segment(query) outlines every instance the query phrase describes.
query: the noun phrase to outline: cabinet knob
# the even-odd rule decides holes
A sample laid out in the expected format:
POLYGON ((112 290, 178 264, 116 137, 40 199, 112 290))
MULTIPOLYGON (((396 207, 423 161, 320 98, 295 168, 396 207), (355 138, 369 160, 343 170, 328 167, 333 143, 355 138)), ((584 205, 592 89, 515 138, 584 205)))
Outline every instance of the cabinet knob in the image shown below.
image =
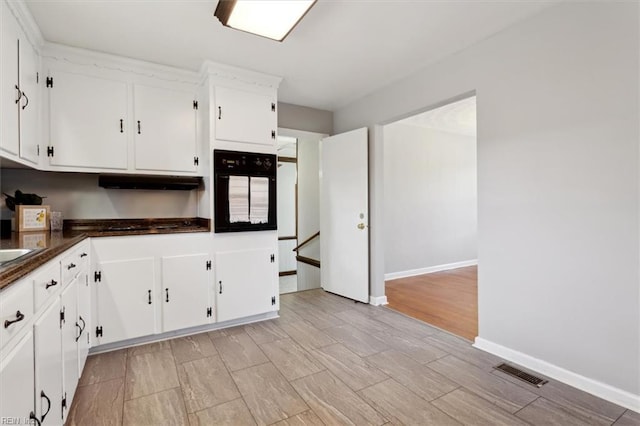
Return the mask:
POLYGON ((16 104, 18 104, 18 103, 22 97, 22 93, 23 93, 20 89, 18 85, 15 85, 15 88, 17 92, 17 97, 15 101, 16 104))
POLYGON ((218 110, 219 114, 218 115, 218 119, 221 119, 222 111, 221 112, 221 108, 219 105, 218 110))
POLYGON ((59 283, 58 282, 52 279, 49 283, 46 283, 45 289, 47 289, 53 286, 55 286, 59 283))

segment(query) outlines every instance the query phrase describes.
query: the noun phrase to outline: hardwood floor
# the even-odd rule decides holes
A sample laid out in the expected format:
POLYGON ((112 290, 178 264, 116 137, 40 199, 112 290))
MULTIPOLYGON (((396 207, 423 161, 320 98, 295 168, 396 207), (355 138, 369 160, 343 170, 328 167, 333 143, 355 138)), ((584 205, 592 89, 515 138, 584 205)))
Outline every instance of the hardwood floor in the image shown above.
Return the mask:
POLYGON ((472 266, 452 270, 387 281, 384 286, 388 302, 388 307, 472 341, 478 334, 477 270, 477 266, 472 266))
POLYGON ((280 318, 91 356, 87 361, 66 425, 204 426, 215 425, 320 425, 359 424, 510 425, 526 424, 553 425, 639 425, 639 414, 552 380, 539 389, 505 375, 492 367, 503 360, 474 348, 467 341, 386 308, 361 304, 318 290, 282 295, 280 318))

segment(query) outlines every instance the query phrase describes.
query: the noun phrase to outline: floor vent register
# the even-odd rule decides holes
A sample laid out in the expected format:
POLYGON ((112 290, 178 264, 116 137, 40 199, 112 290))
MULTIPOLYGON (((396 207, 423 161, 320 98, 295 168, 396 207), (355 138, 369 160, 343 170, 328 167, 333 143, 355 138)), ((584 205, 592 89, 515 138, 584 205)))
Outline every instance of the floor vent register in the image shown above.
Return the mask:
POLYGON ((494 367, 494 368, 503 372, 518 379, 528 383, 539 388, 548 382, 548 381, 541 378, 525 372, 513 366, 509 365, 505 363, 502 363, 494 367))

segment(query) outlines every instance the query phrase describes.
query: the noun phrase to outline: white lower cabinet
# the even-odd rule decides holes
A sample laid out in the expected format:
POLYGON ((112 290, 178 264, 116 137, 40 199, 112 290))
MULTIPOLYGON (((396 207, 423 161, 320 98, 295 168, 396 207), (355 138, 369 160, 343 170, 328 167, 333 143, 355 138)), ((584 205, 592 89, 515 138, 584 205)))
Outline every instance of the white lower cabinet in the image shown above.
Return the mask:
POLYGON ((277 287, 278 265, 275 258, 274 249, 269 249, 217 252, 215 256, 216 274, 216 302, 217 322, 225 321, 273 311, 277 309, 277 287))
POLYGON ((97 327, 96 332, 98 345, 154 334, 155 330, 155 306, 157 299, 155 292, 155 270, 153 257, 146 257, 137 259, 114 261, 107 261, 96 264, 100 279, 96 284, 97 294, 97 327))
POLYGON ((79 380, 78 361, 78 353, 77 338, 79 334, 80 325, 78 324, 77 307, 78 294, 77 277, 63 291, 61 300, 62 306, 62 344, 63 366, 63 417, 65 420, 79 380))
POLYGON ((36 416, 43 425, 60 425, 63 420, 62 404, 63 400, 62 385, 62 328, 60 299, 59 295, 34 324, 35 380, 36 416))
POLYGON ((3 354, 0 358, 0 409, 1 417, 12 424, 29 424, 31 418, 35 418, 34 405, 34 344, 33 333, 30 329, 7 354, 3 354))
POLYGON ((88 268, 80 272, 78 276, 78 322, 80 326, 79 332, 80 334, 78 341, 78 369, 80 376, 85 364, 91 344, 91 290, 88 277, 88 268))
POLYGON ((211 264, 208 253, 174 256, 166 256, 161 258, 162 268, 162 311, 163 331, 171 331, 205 324, 212 315, 212 308, 209 300, 210 294, 210 285, 209 272, 211 264))
POLYGON ((101 345, 199 326, 213 322, 213 306, 210 299, 213 286, 211 278, 211 258, 209 254, 210 233, 193 234, 108 237, 92 240, 95 269, 90 276, 94 282, 96 314, 92 325, 96 333, 94 344, 101 345))
POLYGON ((90 290, 88 283, 89 255, 89 242, 85 241, 45 264, 24 278, 0 292, 0 313, 7 312, 4 316, 0 315, 0 319, 7 322, 0 340, 5 346, 0 348, 0 424, 63 425, 74 396, 89 348, 90 341, 87 337, 91 309, 90 290))

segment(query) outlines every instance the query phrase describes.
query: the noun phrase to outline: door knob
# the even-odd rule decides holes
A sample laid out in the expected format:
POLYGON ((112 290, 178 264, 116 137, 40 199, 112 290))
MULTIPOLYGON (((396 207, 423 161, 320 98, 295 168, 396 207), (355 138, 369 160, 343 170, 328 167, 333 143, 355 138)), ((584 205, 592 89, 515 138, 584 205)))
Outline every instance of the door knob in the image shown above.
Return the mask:
POLYGON ((357 225, 358 229, 362 230, 365 229, 365 225, 364 223, 360 223, 357 225))

